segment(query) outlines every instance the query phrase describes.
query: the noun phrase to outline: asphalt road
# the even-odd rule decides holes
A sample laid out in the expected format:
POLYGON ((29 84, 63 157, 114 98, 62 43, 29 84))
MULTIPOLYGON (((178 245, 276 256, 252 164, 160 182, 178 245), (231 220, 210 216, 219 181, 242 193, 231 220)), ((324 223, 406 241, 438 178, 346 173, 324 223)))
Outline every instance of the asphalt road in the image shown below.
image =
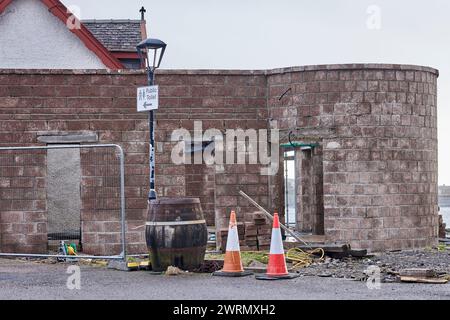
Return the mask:
POLYGON ((450 284, 440 285, 393 283, 382 283, 380 290, 369 290, 364 282, 329 278, 309 277, 303 277, 292 280, 278 281, 257 281, 253 277, 233 278, 213 277, 209 275, 189 274, 178 276, 170 276, 152 275, 145 271, 131 272, 116 271, 98 267, 86 266, 81 266, 81 290, 68 290, 67 285, 67 278, 72 275, 66 273, 68 265, 60 264, 46 264, 13 260, 0 259, 0 299, 51 299, 121 299, 220 300, 267 300, 312 299, 316 300, 331 299, 387 299, 391 300, 402 299, 441 299, 450 300, 450 284))

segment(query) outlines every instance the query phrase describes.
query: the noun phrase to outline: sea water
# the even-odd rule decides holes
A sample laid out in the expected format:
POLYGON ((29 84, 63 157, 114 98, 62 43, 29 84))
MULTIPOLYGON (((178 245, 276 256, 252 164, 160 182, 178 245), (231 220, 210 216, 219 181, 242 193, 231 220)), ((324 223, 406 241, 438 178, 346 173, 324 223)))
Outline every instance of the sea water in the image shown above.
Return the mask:
POLYGON ((450 207, 441 207, 440 210, 440 214, 442 214, 444 222, 447 226, 447 228, 450 228, 450 207))
POLYGON ((439 197, 439 201, 440 213, 443 217, 444 223, 446 223, 448 229, 450 226, 450 197, 439 197))

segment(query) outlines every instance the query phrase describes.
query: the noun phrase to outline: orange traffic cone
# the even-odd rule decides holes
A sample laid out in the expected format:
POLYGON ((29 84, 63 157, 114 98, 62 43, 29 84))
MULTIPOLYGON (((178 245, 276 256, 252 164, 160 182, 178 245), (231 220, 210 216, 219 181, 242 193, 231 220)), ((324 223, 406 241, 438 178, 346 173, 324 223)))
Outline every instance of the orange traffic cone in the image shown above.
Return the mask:
POLYGON ((213 273, 213 275, 218 276, 225 276, 234 277, 251 275, 253 272, 244 271, 241 259, 239 242, 237 226, 236 215, 233 210, 230 217, 229 230, 227 239, 226 250, 223 269, 219 271, 213 273))
POLYGON ((269 261, 266 274, 256 276, 256 279, 263 280, 267 280, 290 279, 295 278, 299 276, 299 274, 290 274, 287 269, 284 251, 281 232, 279 218, 278 213, 275 213, 274 216, 270 250, 269 261))

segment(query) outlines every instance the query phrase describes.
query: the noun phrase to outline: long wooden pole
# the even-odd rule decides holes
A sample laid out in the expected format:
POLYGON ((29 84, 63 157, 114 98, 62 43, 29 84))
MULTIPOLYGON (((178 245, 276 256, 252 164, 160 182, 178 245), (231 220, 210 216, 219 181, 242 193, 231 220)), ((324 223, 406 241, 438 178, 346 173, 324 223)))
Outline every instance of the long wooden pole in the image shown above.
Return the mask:
MULTIPOLYGON (((247 199, 248 201, 260 210, 271 220, 273 220, 273 216, 264 208, 249 196, 241 190, 240 192, 239 190, 240 195, 247 199)), ((291 235, 294 238, 299 242, 303 243, 308 246, 310 245, 303 240, 294 232, 285 226, 284 224, 280 223, 281 228, 291 235)))

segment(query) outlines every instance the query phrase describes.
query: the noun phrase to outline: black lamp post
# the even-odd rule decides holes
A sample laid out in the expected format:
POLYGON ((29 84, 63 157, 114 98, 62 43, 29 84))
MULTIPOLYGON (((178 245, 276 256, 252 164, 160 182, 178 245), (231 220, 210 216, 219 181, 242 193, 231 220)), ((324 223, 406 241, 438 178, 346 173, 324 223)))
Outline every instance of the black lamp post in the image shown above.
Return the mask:
MULTIPOLYGON (((137 50, 143 66, 145 66, 148 76, 148 86, 154 86, 154 72, 160 65, 167 45, 161 40, 148 38, 137 45, 137 50)), ((149 163, 150 167, 150 190, 148 196, 149 201, 158 198, 155 189, 155 152, 154 129, 155 125, 154 120, 154 111, 150 109, 149 114, 150 147, 150 159, 149 163)))

